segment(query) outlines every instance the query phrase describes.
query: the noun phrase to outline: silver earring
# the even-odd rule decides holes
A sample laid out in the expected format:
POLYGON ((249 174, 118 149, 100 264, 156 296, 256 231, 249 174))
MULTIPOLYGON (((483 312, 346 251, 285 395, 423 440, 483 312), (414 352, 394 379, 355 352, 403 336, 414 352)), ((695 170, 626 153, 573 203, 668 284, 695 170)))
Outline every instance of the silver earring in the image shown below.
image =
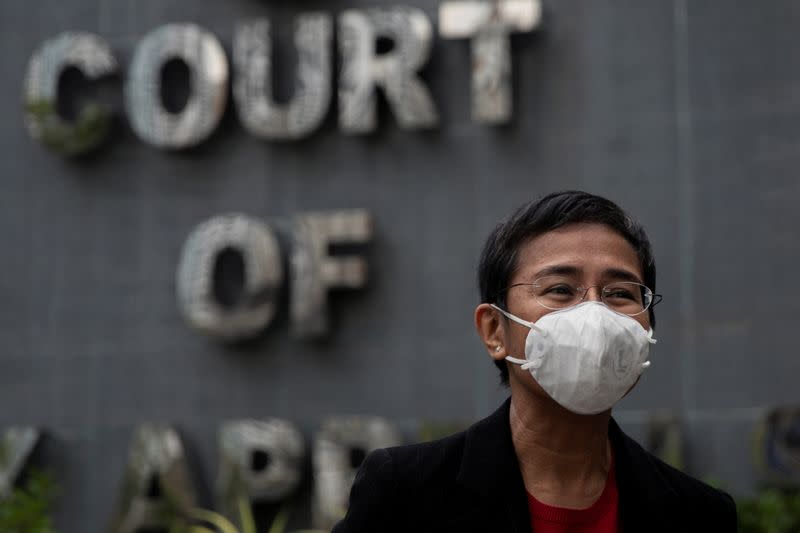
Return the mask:
POLYGON ((496 353, 497 352, 501 351, 502 347, 501 346, 497 346, 495 349, 496 353))

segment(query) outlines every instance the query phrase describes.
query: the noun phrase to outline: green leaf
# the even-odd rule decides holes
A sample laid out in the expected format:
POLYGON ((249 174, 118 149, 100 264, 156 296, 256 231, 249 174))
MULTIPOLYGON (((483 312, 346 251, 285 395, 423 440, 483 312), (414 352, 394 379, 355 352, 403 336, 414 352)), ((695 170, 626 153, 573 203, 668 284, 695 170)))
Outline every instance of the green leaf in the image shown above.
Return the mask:
POLYGON ((4 533, 55 533, 51 518, 51 506, 55 492, 55 486, 50 476, 40 471, 31 471, 22 487, 17 487, 5 498, 0 500, 0 530, 4 533))

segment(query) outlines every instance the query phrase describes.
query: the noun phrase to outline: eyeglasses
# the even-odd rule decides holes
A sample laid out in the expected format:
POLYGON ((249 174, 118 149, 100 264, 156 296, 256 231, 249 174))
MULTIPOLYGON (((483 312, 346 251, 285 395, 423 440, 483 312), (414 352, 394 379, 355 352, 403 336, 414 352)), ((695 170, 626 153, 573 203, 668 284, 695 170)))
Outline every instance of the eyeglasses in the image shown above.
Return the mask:
POLYGON ((540 305, 548 309, 555 310, 563 309, 578 304, 585 300, 589 290, 596 287, 600 289, 599 293, 602 302, 610 308, 620 313, 633 316, 643 313, 650 307, 661 301, 662 296, 654 293, 646 286, 636 282, 621 281, 599 286, 580 287, 572 278, 561 276, 543 276, 530 283, 518 283, 507 287, 506 291, 519 286, 526 286, 530 288, 530 293, 540 305))

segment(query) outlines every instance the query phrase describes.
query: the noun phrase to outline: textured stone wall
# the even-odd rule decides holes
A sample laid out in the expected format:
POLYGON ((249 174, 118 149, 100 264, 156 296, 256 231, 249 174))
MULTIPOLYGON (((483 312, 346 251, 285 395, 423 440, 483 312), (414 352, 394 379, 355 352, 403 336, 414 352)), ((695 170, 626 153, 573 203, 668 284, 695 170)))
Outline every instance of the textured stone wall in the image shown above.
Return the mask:
MULTIPOLYGON (((196 22, 217 36, 230 59, 236 22, 270 15, 278 42, 279 93, 292 94, 292 19, 302 11, 320 10, 336 16, 346 8, 391 5, 384 0, 284 1, 31 0, 0 3, 0 227, 4 239, 0 254, 0 425, 29 424, 48 429, 42 455, 62 486, 56 523, 64 533, 98 532, 110 521, 135 427, 145 421, 174 423, 183 437, 203 503, 209 506, 218 462, 217 431, 226 419, 281 417, 292 420, 310 437, 326 415, 358 413, 386 416, 410 438, 421 420, 469 421, 489 413, 505 394, 472 329, 477 255, 490 227, 524 200, 555 190, 577 187, 611 197, 646 224, 655 248, 659 275, 658 340, 651 369, 616 413, 624 428, 641 437, 650 412, 668 408, 683 419, 687 468, 698 476, 716 478, 736 494, 752 490, 756 477, 750 453, 750 433, 764 407, 798 402, 795 322, 800 310, 795 272, 800 251, 797 166, 800 160, 800 56, 795 52, 800 14, 792 0, 758 2, 628 0, 612 2, 547 1, 541 32, 512 36, 514 115, 511 124, 495 128, 471 120, 470 43, 433 37, 430 60, 421 74, 437 107, 439 127, 427 132, 401 130, 385 103, 379 106, 379 127, 371 135, 352 137, 340 133, 334 104, 316 133, 296 142, 269 142, 248 134, 231 105, 211 138, 188 152, 166 152, 138 141, 123 115, 117 116, 109 142, 93 156, 68 161, 28 137, 22 101, 23 79, 30 56, 44 40, 67 30, 93 31, 108 40, 124 74, 142 35, 168 22, 196 22), (330 304, 333 334, 323 343, 292 339, 286 304, 262 338, 243 346, 227 347, 198 335, 185 324, 176 301, 175 274, 184 240, 199 223, 219 213, 242 212, 280 226, 299 212, 365 207, 374 217, 373 241, 367 252, 371 275, 367 289, 333 295, 330 304)), ((407 4, 424 10, 437 29, 438 1, 410 0, 407 4)), ((120 82, 101 87, 107 99, 123 103, 120 82)))

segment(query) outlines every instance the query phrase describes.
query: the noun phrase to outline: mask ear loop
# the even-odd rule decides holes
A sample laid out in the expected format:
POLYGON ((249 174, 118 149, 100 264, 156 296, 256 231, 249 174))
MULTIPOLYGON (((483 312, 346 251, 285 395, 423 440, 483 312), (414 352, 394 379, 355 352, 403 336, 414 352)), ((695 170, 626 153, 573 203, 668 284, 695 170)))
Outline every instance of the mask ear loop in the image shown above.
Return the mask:
MULTIPOLYGON (((647 331, 647 338, 648 342, 652 345, 657 343, 657 339, 652 338, 653 332, 652 328, 647 331)), ((643 371, 650 367, 652 362, 648 360, 648 361, 643 362, 641 365, 642 371, 643 371)))
MULTIPOLYGON (((546 330, 531 322, 523 320, 516 316, 502 309, 493 303, 489 305, 509 319, 525 327, 527 327, 545 337, 547 336, 546 330)), ((539 361, 528 361, 524 359, 521 359, 510 356, 506 356, 504 359, 512 363, 519 364, 523 370, 527 370, 532 367, 537 368, 542 363, 539 361)))
POLYGON ((504 310, 494 304, 489 305, 502 314, 507 318, 521 325, 529 328, 535 331, 544 337, 548 336, 546 330, 529 321, 526 321, 504 310))

